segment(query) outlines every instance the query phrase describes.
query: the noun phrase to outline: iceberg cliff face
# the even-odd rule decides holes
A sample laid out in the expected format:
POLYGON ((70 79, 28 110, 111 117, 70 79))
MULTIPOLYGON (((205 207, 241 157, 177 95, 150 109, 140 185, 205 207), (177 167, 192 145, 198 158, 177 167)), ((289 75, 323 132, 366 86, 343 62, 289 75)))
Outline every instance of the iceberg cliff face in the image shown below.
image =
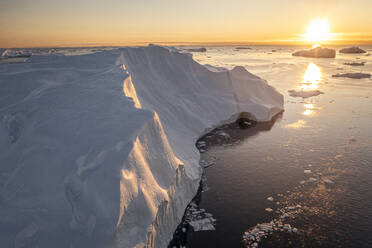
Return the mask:
POLYGON ((146 247, 166 247, 189 202, 197 190, 202 170, 198 164, 199 154, 195 146, 196 139, 208 129, 225 121, 233 121, 239 112, 249 112, 259 121, 264 121, 283 110, 283 97, 263 80, 238 67, 231 71, 212 72, 194 61, 190 56, 158 46, 136 48, 126 48, 87 55, 73 56, 48 55, 44 56, 33 56, 28 63, 0 65, 0 199, 0 243, 8 247, 146 247))

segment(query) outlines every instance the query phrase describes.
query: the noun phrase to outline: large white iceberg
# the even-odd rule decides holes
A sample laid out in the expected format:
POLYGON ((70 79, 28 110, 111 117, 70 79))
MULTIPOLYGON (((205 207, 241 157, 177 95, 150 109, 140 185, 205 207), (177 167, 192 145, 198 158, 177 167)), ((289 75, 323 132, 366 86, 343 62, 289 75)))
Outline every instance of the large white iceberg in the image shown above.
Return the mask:
POLYGON ((238 67, 230 71, 213 72, 196 62, 188 55, 162 47, 150 46, 137 48, 126 48, 79 56, 35 55, 25 64, 0 64, 0 244, 4 247, 161 247, 166 247, 182 217, 186 207, 196 193, 201 176, 201 168, 198 163, 199 154, 194 141, 208 129, 227 121, 233 121, 240 112, 249 112, 259 121, 267 121, 283 110, 283 96, 261 79, 238 67))

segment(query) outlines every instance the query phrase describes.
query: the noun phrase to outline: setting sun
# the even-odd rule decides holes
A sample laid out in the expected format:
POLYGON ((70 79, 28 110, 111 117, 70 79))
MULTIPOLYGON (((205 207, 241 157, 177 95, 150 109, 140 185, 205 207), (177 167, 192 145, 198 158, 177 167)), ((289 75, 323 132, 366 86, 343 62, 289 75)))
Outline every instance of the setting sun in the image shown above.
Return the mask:
POLYGON ((313 21, 312 21, 309 26, 305 35, 305 36, 308 41, 315 42, 325 41, 329 39, 330 37, 330 32, 329 34, 330 28, 330 24, 329 26, 328 20, 324 19, 318 19, 313 21))

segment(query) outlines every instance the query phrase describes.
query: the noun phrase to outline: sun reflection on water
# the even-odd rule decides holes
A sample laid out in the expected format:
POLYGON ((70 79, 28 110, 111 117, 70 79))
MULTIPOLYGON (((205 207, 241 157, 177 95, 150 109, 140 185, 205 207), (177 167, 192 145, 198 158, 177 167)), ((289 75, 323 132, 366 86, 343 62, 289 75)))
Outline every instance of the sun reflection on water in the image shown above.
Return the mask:
POLYGON ((310 116, 314 114, 315 112, 315 108, 314 104, 308 103, 306 104, 304 104, 304 108, 305 108, 304 112, 302 112, 303 115, 310 116))
POLYGON ((302 85, 301 84, 301 89, 306 91, 307 90, 315 90, 319 88, 319 85, 321 81, 321 71, 319 67, 313 63, 309 63, 309 64, 304 75, 304 79, 302 85))

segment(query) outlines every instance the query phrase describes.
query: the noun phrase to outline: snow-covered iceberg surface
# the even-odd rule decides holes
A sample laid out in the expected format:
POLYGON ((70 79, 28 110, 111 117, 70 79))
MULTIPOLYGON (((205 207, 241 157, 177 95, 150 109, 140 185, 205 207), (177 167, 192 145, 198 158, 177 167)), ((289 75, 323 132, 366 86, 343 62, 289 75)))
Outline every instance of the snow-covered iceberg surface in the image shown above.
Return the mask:
POLYGON ((198 163, 199 155, 194 142, 206 129, 232 119, 241 112, 249 112, 259 121, 269 120, 283 109, 283 96, 261 79, 238 67, 230 71, 213 72, 196 62, 188 55, 157 46, 126 48, 79 56, 33 55, 26 64, 0 64, 0 186, 0 243, 6 247, 166 247, 183 215, 184 210, 197 191, 202 171, 198 163))
POLYGON ((335 58, 336 54, 336 52, 334 49, 324 48, 320 47, 313 48, 309 50, 304 50, 298 51, 292 54, 292 56, 313 57, 316 58, 335 58))
POLYGON ((357 47, 353 46, 355 47, 351 47, 340 49, 340 51, 338 52, 343 53, 366 53, 366 51, 358 47, 357 47))

